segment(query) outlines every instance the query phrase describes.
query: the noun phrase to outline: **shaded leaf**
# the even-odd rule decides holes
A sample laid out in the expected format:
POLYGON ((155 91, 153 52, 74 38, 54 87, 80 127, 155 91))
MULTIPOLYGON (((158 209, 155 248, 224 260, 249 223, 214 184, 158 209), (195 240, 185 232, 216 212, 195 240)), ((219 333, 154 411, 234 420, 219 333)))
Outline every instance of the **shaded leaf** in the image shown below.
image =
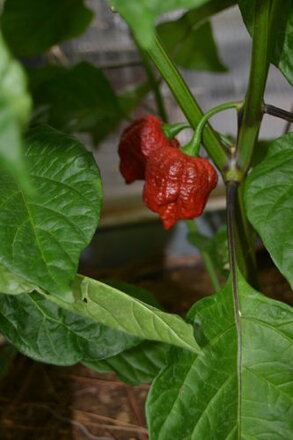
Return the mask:
POLYGON ((135 110, 148 94, 151 90, 151 87, 148 81, 143 83, 135 84, 128 87, 118 96, 119 104, 124 114, 124 115, 128 115, 134 110, 135 110))
POLYGON ((136 346, 122 352, 114 357, 101 361, 95 362, 86 362, 85 365, 90 368, 100 373, 109 372, 115 372, 122 381, 130 385, 136 385, 150 383, 159 372, 166 364, 167 353, 169 349, 167 345, 150 341, 144 341, 136 346))
MULTIPOLYGON (((292 36, 293 30, 293 3, 289 0, 275 0, 272 9, 272 15, 270 33, 270 61, 279 68, 290 83, 293 84, 293 40, 292 36)), ((245 23, 251 35, 253 31, 255 0, 238 0, 239 6, 245 23)))
POLYGON ((88 319, 64 310, 36 292, 31 294, 24 294, 16 296, 11 296, 0 294, 0 331, 20 352, 36 360, 57 365, 71 365, 81 361, 90 361, 106 358, 139 343, 138 339, 88 319))
POLYGON ((208 254, 214 265, 218 271, 220 273, 227 278, 229 273, 229 257, 228 250, 227 233, 227 229, 224 225, 220 226, 213 237, 209 237, 197 231, 193 231, 188 233, 187 238, 190 244, 199 250, 208 254))
POLYGON ((185 14, 177 20, 163 23, 157 27, 158 34, 177 65, 188 69, 205 70, 217 72, 224 72, 227 70, 220 60, 215 42, 213 36, 211 24, 209 22, 202 20, 201 14, 197 15, 197 10, 185 14))
POLYGON ((101 183, 98 169, 92 155, 76 140, 49 127, 40 127, 31 131, 27 138, 25 151, 31 179, 39 193, 33 198, 25 195, 10 177, 2 172, 0 176, 0 194, 1 200, 0 223, 0 263, 14 273, 50 292, 66 296, 69 300, 72 296, 69 284, 75 275, 80 253, 89 242, 94 234, 99 218, 101 203, 101 183))
POLYGON ((23 151, 22 138, 22 132, 30 113, 31 105, 31 99, 27 92, 25 75, 19 63, 11 57, 1 35, 0 36, 0 165, 11 174, 22 187, 28 192, 31 188, 29 182, 23 151))
POLYGON ((1 21, 1 24, 4 36, 14 54, 18 57, 26 57, 40 54, 46 51, 56 44, 68 39, 76 37, 85 31, 93 17, 93 12, 84 6, 84 0, 12 0, 5 0, 1 21))
MULTIPOLYGON (((141 46, 146 48, 151 45, 154 34, 154 23, 156 18, 162 14, 177 9, 185 8, 188 9, 198 8, 209 3, 211 6, 211 15, 214 8, 213 6, 216 2, 212 0, 146 0, 130 0, 126 1, 122 0, 109 0, 110 2, 117 10, 129 25, 132 29, 141 46)), ((226 0, 220 0, 216 3, 231 4, 226 0)))
POLYGON ((199 348, 194 338, 192 327, 183 320, 179 316, 166 313, 129 296, 122 292, 112 287, 93 279, 81 276, 78 276, 72 285, 75 301, 72 303, 66 303, 59 298, 51 296, 49 298, 57 304, 74 313, 80 314, 108 326, 140 338, 149 340, 153 340, 183 347, 189 350, 196 352, 199 348))
POLYGON ((168 366, 155 379, 148 397, 147 410, 151 440, 191 440, 202 439, 209 440, 256 439, 284 440, 290 438, 292 433, 293 407, 292 368, 293 311, 289 306, 265 297, 251 288, 239 274, 238 285, 240 300, 241 341, 236 328, 231 282, 220 292, 195 304, 188 315, 189 322, 193 322, 195 333, 203 351, 198 355, 179 349, 172 349, 168 366))
POLYGON ((293 172, 293 132, 276 139, 270 146, 268 154, 264 160, 257 166, 256 166, 248 177, 245 186, 245 201, 248 218, 259 234, 276 265, 293 287, 293 226, 292 222, 293 202, 293 182, 292 178, 293 172))
POLYGON ((37 111, 37 116, 34 122, 38 123, 41 114, 41 121, 49 124, 56 128, 66 132, 86 132, 92 135, 94 143, 97 143, 106 136, 112 132, 124 116, 118 99, 113 89, 101 70, 86 62, 82 62, 70 68, 58 66, 48 65, 39 69, 29 69, 30 86, 37 111))

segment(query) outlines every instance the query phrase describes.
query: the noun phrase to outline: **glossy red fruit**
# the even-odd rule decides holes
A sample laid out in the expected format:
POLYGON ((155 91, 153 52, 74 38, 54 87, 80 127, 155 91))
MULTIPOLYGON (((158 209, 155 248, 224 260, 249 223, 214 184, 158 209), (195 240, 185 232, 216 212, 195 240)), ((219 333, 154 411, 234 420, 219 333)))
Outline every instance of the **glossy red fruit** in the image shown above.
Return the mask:
POLYGON ((212 190, 216 186, 218 179, 217 173, 215 169, 206 159, 197 157, 192 157, 185 154, 179 149, 171 148, 167 146, 159 149, 151 154, 147 162, 144 191, 143 197, 146 204, 151 210, 158 213, 164 225, 164 229, 169 229, 180 219, 191 219, 201 215, 206 204, 209 195, 212 190))
POLYGON ((174 148, 179 148, 179 143, 176 139, 168 140, 162 129, 162 121, 158 118, 152 115, 146 115, 136 120, 126 128, 122 134, 119 145, 118 150, 120 158, 120 171, 125 180, 126 183, 129 184, 136 180, 143 180, 145 177, 145 166, 147 159, 151 153, 160 148, 167 146, 174 148))

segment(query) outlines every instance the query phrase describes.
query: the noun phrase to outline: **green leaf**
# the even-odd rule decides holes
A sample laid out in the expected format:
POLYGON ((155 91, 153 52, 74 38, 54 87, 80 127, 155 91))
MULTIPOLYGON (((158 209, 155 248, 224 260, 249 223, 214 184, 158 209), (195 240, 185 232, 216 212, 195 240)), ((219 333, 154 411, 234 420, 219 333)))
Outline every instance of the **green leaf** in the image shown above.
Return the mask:
POLYGON ((70 68, 60 67, 48 65, 39 69, 29 69, 30 86, 38 115, 40 109, 42 109, 41 115, 42 121, 47 123, 56 128, 66 132, 86 132, 92 135, 94 143, 97 143, 113 131, 122 119, 123 115, 118 99, 113 89, 101 70, 86 62, 82 62, 70 68))
MULTIPOLYGON (((277 0, 273 2, 272 11, 272 16, 270 32, 270 61, 279 68, 290 83, 293 84, 293 40, 292 36, 293 30, 293 3, 289 0, 277 0)), ((254 13, 255 4, 256 0, 238 0, 239 6, 245 23, 251 35, 253 31, 254 13)))
POLYGON ((197 231, 193 231, 188 233, 187 238, 190 244, 201 251, 207 253, 211 259, 214 265, 219 272, 220 273, 227 278, 228 277, 229 261, 228 249, 227 234, 227 229, 224 225, 220 226, 213 237, 208 237, 197 231))
MULTIPOLYGON (((138 0, 108 0, 122 16, 132 29, 140 45, 145 48, 149 47, 152 41, 154 33, 154 23, 156 18, 162 14, 174 10, 183 8, 187 9, 198 8, 204 5, 216 3, 210 0, 145 0, 136 1, 138 0)), ((219 0, 217 3, 230 4, 227 0, 219 0)), ((212 10, 214 9, 212 5, 212 10)))
POLYGON ((85 31, 93 17, 93 12, 84 6, 84 0, 12 0, 5 0, 1 21, 1 24, 4 36, 14 54, 18 57, 26 57, 40 54, 46 51, 56 44, 68 39, 76 37, 85 31))
POLYGON ((93 361, 113 356, 121 351, 139 343, 138 339, 85 318, 62 309, 38 293, 14 296, 0 295, 0 332, 22 353, 36 360, 57 365, 71 365, 81 361, 93 361))
POLYGON ((68 284, 74 279, 80 253, 90 241, 95 231, 99 218, 101 203, 101 183, 98 169, 92 155, 76 140, 49 127, 40 127, 31 131, 26 140, 26 155, 31 179, 38 192, 33 198, 23 193, 13 180, 7 174, 1 173, 0 178, 0 197, 1 201, 0 222, 0 264, 12 272, 50 292, 69 298, 73 298, 68 284))
POLYGON ((151 292, 141 287, 129 283, 123 282, 119 280, 109 279, 101 279, 100 281, 107 285, 112 287, 125 293, 130 296, 148 304, 161 310, 162 310, 162 306, 151 292))
POLYGON ((22 132, 30 113, 31 105, 31 100, 26 88, 26 79, 23 71, 19 63, 11 57, 1 35, 0 36, 0 165, 11 174, 24 190, 29 191, 31 188, 29 181, 24 158, 22 140, 22 132))
POLYGON ((269 251, 274 262, 293 287, 293 226, 292 222, 293 202, 293 132, 279 138, 272 143, 267 156, 251 173, 247 179, 245 187, 245 201, 248 218, 261 237, 265 246, 269 251))
POLYGON ((80 314, 110 327, 140 338, 162 342, 179 346, 195 352, 200 350, 194 338, 192 326, 191 326, 178 316, 166 313, 129 296, 123 292, 96 280, 78 275, 72 286, 75 299, 73 303, 64 302, 59 298, 51 296, 47 298, 50 299, 60 306, 74 313, 80 314))
POLYGON ((26 281, 22 278, 8 270, 8 269, 0 265, 0 289, 1 293, 13 295, 18 295, 22 293, 29 293, 35 290, 36 286, 26 281))
POLYGON ((136 385, 150 383, 159 372, 166 364, 167 353, 169 349, 168 345, 149 341, 144 341, 138 345, 122 352, 116 356, 99 362, 86 362, 85 365, 90 368, 101 373, 114 371, 122 381, 130 385, 136 385))
MULTIPOLYGON (((166 364, 166 354, 169 349, 168 345, 151 341, 142 341, 141 343, 122 352, 114 357, 101 361, 86 362, 87 366, 101 373, 114 371, 121 380, 130 385, 136 385, 150 382, 166 364)), ((162 308, 155 298, 149 291, 130 284, 114 280, 101 280, 105 283, 117 289, 121 290, 129 295, 155 307, 162 308)))
POLYGON ((134 110, 135 110, 148 94, 151 90, 151 86, 150 86, 149 82, 144 82, 142 83, 136 84, 128 86, 118 97, 120 108, 122 109, 124 116, 130 114, 134 110))
POLYGON ((240 337, 236 329, 231 280, 222 291, 195 304, 189 313, 188 320, 193 323, 197 339, 203 350, 198 356, 180 349, 172 349, 169 364, 154 381, 147 402, 147 412, 150 431, 150 440, 195 440, 199 439, 212 440, 242 439, 247 440, 284 440, 292 437, 293 406, 292 370, 293 340, 293 311, 289 306, 270 299, 253 290, 239 274, 238 285, 240 300, 240 337))
POLYGON ((160 38, 163 42, 167 50, 172 56, 176 64, 182 67, 189 69, 206 70, 216 72, 223 72, 227 70, 220 60, 215 42, 213 36, 211 24, 205 20, 204 15, 200 10, 192 10, 185 14, 177 20, 163 23, 157 27, 157 31, 160 38))

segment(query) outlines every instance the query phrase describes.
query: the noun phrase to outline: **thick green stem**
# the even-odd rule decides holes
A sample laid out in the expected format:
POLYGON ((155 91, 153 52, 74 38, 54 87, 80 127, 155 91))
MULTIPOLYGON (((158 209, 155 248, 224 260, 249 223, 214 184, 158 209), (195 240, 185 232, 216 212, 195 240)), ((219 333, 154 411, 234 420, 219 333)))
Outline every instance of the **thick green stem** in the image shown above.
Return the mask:
MULTIPOLYGON (((189 89, 172 60, 170 58, 157 38, 155 38, 151 46, 148 50, 148 53, 163 77, 169 86, 173 94, 189 122, 195 129, 202 118, 203 114, 198 104, 192 95, 189 89)), ((211 126, 207 124, 203 133, 203 139, 204 145, 208 153, 218 168, 222 171, 226 164, 226 154, 219 137, 211 127, 211 126)))
MULTIPOLYGON (((263 105, 265 87, 269 68, 269 52, 271 0, 261 0, 255 2, 254 20, 252 40, 252 49, 249 81, 242 114, 240 120, 236 151, 236 160, 231 162, 234 167, 235 162, 237 167, 240 171, 243 177, 249 170, 251 160, 258 136, 263 114, 263 105)), ((238 193, 236 209, 236 213, 237 221, 235 227, 235 235, 237 242, 236 252, 239 263, 242 262, 242 270, 250 282, 255 285, 255 234, 247 218, 244 207, 243 196, 243 184, 238 187, 238 193)))
MULTIPOLYGON (((200 255, 203 261, 213 286, 216 292, 220 290, 221 289, 221 285, 219 280, 215 266, 211 257, 208 252, 202 251, 200 251, 200 255)), ((186 220, 186 224, 188 228, 191 233, 198 233, 198 228, 194 220, 186 220)))
POLYGON ((160 117, 164 122, 168 123, 168 117, 163 98, 161 92, 160 88, 159 83, 154 73, 148 54, 136 43, 140 56, 143 65, 150 85, 153 92, 157 108, 158 113, 160 117))
POLYGON ((253 151, 257 141, 263 114, 263 99, 268 72, 269 66, 269 48, 270 32, 271 0, 257 0, 255 4, 254 24, 253 28, 251 62, 249 80, 243 111, 237 145, 238 163, 240 169, 244 174, 248 171, 251 161, 253 151))

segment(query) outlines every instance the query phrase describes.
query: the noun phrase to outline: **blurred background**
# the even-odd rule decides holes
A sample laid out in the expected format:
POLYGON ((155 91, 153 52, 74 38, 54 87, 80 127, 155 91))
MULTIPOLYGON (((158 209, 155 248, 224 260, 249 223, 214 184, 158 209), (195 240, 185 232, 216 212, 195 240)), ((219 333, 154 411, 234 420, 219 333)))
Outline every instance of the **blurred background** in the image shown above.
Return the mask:
MULTIPOLYGON (((117 149, 120 134, 129 121, 125 121, 110 135, 97 146, 92 144, 87 135, 81 138, 94 153, 102 175, 104 190, 104 204, 101 225, 93 244, 83 257, 95 262, 96 267, 106 267, 113 266, 142 257, 142 253, 147 258, 160 254, 168 261, 184 257, 194 256, 198 253, 186 242, 186 228, 184 223, 180 222, 169 232, 164 231, 156 216, 145 207, 142 201, 143 182, 136 182, 130 185, 125 184, 118 170, 119 164, 117 149)), ((105 0, 87 0, 87 6, 94 10, 96 15, 86 33, 77 39, 69 41, 54 49, 51 55, 64 65, 72 65, 82 61, 88 61, 101 68, 117 92, 129 90, 138 84, 144 84, 147 78, 138 53, 126 25, 117 13, 113 13, 105 0)), ((212 28, 218 51, 219 62, 215 70, 228 70, 223 72, 212 72, 205 70, 205 63, 196 65, 202 70, 182 68, 180 70, 204 111, 220 103, 233 100, 240 100, 244 97, 248 79, 251 41, 237 7, 233 7, 213 17, 212 28)), ((197 220, 202 232, 209 234, 222 223, 224 217, 225 199, 223 186, 219 185, 212 193, 203 216, 197 220)), ((292 93, 291 88, 279 71, 271 65, 266 94, 266 102, 290 110, 292 103, 292 93)), ((236 136, 236 118, 233 109, 214 116, 211 123, 218 131, 236 136)), ((269 139, 280 135, 287 129, 286 122, 265 115, 262 126, 261 139, 269 139)), ((162 91, 171 122, 184 121, 184 116, 174 101, 167 86, 163 84, 162 91)), ((148 113, 156 113, 156 106, 152 91, 145 96, 138 108, 132 113, 131 118, 148 113)), ((165 15, 160 21, 177 20, 183 13, 179 11, 165 15)), ((189 141, 190 133, 187 129, 178 137, 182 143, 189 141)))

